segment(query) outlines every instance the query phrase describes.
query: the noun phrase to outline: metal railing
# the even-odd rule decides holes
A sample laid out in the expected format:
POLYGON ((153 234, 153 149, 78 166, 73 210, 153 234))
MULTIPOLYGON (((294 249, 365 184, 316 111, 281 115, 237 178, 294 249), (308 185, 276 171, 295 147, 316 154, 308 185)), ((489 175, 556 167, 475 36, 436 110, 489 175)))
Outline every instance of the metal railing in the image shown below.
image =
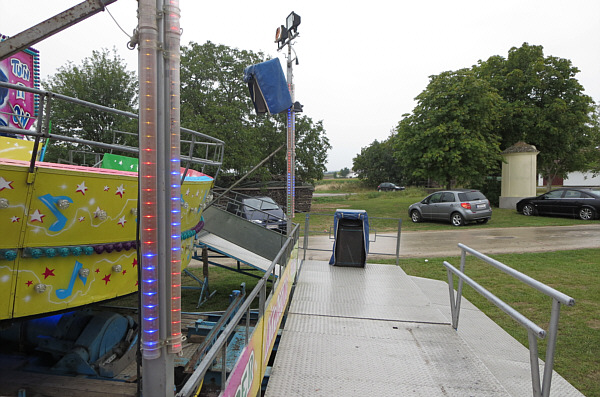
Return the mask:
MULTIPOLYGON (((79 132, 74 128, 70 136, 51 133, 50 122, 50 117, 53 101, 57 100, 68 102, 74 105, 97 110, 131 119, 138 119, 138 115, 133 113, 104 106, 52 92, 0 82, 0 86, 12 90, 29 92, 39 97, 39 110, 37 115, 28 117, 37 120, 33 129, 21 129, 8 126, 0 126, 0 133, 11 135, 21 135, 33 137, 35 141, 30 166, 32 173, 37 157, 38 151, 43 140, 49 139, 72 143, 77 145, 72 149, 79 150, 88 146, 104 149, 108 152, 116 151, 138 155, 139 148, 114 142, 114 137, 117 132, 122 135, 137 136, 137 129, 135 133, 114 130, 106 131, 106 136, 112 135, 113 142, 100 142, 84 139, 78 136, 79 132)), ((181 162, 189 168, 189 164, 200 164, 203 172, 205 166, 213 166, 217 168, 212 176, 216 178, 223 160, 224 152, 224 142, 205 134, 182 127, 180 131, 182 135, 180 142, 189 145, 186 155, 182 146, 181 162)), ((95 155, 94 151, 89 153, 95 155)))
POLYGON ((259 319, 264 316, 269 301, 275 297, 272 294, 267 300, 267 287, 269 279, 273 276, 277 264, 280 264, 279 268, 280 272, 276 280, 273 280, 273 286, 271 293, 276 289, 277 284, 281 279, 281 275, 289 262, 296 241, 298 241, 299 233, 299 227, 297 224, 277 255, 273 260, 270 266, 253 290, 247 295, 244 302, 207 353, 203 358, 180 391, 176 395, 179 397, 187 397, 193 395, 197 390, 206 373, 215 360, 220 356, 222 361, 223 372, 221 379, 221 390, 225 389, 227 378, 226 380, 225 362, 227 346, 227 342, 245 316, 245 341, 247 346, 250 336, 250 308, 253 301, 258 297, 259 301, 259 319))
MULTIPOLYGON (((377 242, 377 239, 395 239, 394 252, 375 252, 370 250, 367 254, 367 258, 381 256, 394 256, 396 259, 396 265, 399 265, 400 242, 402 221, 398 218, 369 217, 369 242, 373 243, 377 242), (397 230, 396 234, 381 234, 377 233, 377 229, 372 225, 372 221, 397 221, 397 230)), ((310 213, 305 213, 305 220, 303 238, 303 243, 300 247, 303 251, 303 260, 307 260, 306 255, 307 251, 315 251, 332 253, 332 248, 325 249, 323 248, 310 248, 310 236, 314 236, 316 238, 327 235, 329 240, 334 240, 333 223, 334 214, 310 213), (310 230, 310 216, 325 216, 331 218, 332 224, 326 231, 310 230)))
POLYGON ((528 334, 533 392, 533 397, 549 397, 550 391, 560 311, 560 305, 572 306, 576 303, 574 299, 518 271, 471 248, 459 243, 458 246, 461 250, 461 258, 460 271, 446 261, 442 263, 447 269, 451 311, 453 328, 457 330, 460 311, 463 282, 468 284, 479 293, 527 329, 528 334), (464 272, 467 252, 507 274, 544 294, 552 299, 551 317, 547 332, 509 305, 467 276, 464 272), (541 383, 540 376, 537 338, 543 339, 548 337, 543 378, 541 383), (456 298, 454 294, 454 274, 459 277, 456 298))

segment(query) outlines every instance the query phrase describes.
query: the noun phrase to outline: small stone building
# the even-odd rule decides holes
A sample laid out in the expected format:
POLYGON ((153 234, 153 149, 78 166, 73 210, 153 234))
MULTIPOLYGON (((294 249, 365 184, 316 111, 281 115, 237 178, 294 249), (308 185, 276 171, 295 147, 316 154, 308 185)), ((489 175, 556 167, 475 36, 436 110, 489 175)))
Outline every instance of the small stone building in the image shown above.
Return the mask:
POLYGON ((537 154, 539 153, 535 146, 522 142, 518 142, 501 153, 506 162, 502 164, 502 175, 501 194, 499 202, 500 208, 515 209, 517 202, 526 197, 536 196, 537 174, 537 154))

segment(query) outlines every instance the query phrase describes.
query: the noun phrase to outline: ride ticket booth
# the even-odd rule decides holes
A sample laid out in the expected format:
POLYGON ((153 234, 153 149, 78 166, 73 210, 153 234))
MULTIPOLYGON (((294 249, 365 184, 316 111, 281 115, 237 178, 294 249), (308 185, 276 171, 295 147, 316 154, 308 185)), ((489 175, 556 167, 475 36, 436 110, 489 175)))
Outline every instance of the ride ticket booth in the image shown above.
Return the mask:
POLYGON ((366 210, 361 210, 337 209, 334 215, 334 241, 332 257, 329 262, 329 265, 349 267, 364 267, 369 249, 369 229, 368 216, 366 210))

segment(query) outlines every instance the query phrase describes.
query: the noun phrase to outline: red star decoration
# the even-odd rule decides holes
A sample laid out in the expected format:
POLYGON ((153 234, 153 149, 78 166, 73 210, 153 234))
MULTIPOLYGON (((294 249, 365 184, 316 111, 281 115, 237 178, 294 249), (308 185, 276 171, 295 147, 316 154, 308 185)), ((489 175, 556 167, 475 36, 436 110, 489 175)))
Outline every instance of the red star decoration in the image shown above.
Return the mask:
POLYGON ((48 269, 46 266, 45 272, 43 274, 45 279, 50 276, 55 276, 54 271, 56 269, 48 269))
POLYGON ((125 275, 127 271, 125 269, 124 271, 123 269, 122 274, 125 275))
POLYGON ((30 280, 26 282, 26 284, 28 287, 32 285, 34 283, 30 280))
POLYGON ((101 272, 100 271, 100 269, 98 268, 94 271, 97 273, 101 272))
POLYGON ((109 274, 105 276, 102 280, 106 281, 105 282, 105 285, 109 284, 107 283, 110 282, 110 277, 111 275, 109 274))
POLYGON ((138 264, 137 259, 138 258, 134 258, 132 263, 132 267, 134 267, 138 264))
POLYGON ((138 284, 138 281, 136 281, 135 285, 137 288, 138 284))

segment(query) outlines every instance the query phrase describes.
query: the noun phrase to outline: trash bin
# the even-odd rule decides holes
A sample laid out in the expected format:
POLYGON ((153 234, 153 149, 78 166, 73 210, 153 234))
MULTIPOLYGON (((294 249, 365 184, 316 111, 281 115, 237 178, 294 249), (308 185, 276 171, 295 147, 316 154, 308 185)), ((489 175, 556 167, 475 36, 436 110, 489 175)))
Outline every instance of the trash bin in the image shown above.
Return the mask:
POLYGON ((337 209, 334 215, 334 239, 333 252, 329 264, 335 266, 358 267, 365 267, 369 244, 369 229, 367 212, 364 210, 343 210, 337 209))

